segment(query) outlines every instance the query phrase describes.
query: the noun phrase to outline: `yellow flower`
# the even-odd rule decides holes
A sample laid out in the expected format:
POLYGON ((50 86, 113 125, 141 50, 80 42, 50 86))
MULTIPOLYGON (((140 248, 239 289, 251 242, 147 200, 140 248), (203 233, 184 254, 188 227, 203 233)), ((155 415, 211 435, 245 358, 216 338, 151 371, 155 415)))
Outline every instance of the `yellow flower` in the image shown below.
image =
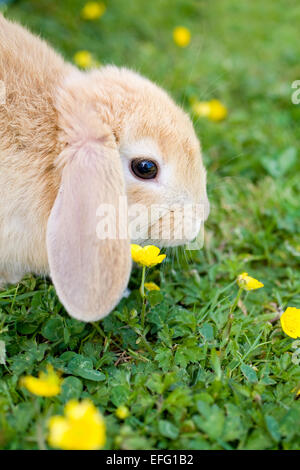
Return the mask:
POLYGON ((198 116, 203 117, 208 117, 210 113, 210 105, 208 101, 194 101, 194 103, 192 105, 192 109, 194 113, 198 116))
POLYGON ((213 121, 220 121, 226 118, 227 114, 227 108, 218 100, 214 99, 210 101, 210 113, 209 118, 213 121))
POLYGON ((104 14, 106 10, 106 5, 102 2, 98 2, 92 1, 86 3, 81 12, 81 16, 86 20, 94 20, 99 18, 104 14))
POLYGON ((239 286, 245 290, 249 291, 257 289, 264 287, 264 284, 252 277, 248 276, 248 273, 244 272, 238 276, 237 282, 239 286))
POLYGON ((191 35, 190 30, 185 27, 181 26, 177 26, 173 31, 173 39, 176 45, 180 47, 185 47, 189 45, 191 39, 191 35))
POLYGON ((152 267, 160 263, 165 259, 166 255, 164 254, 160 254, 160 249, 153 245, 148 245, 144 247, 135 244, 131 244, 131 254, 133 261, 143 266, 152 267))
POLYGON ((153 290, 159 291, 160 289, 160 288, 156 283, 152 282, 146 282, 144 285, 148 291, 155 291, 153 290))
POLYGON ((284 332, 289 336, 293 338, 297 338, 300 337, 300 309, 298 309, 294 307, 288 307, 282 315, 280 319, 281 325, 284 332))
POLYGON ((66 405, 64 411, 64 416, 55 416, 51 417, 48 423, 49 431, 48 441, 50 446, 66 450, 96 450, 101 448, 105 445, 106 437, 106 428, 104 420, 101 414, 91 401, 87 400, 80 402, 76 400, 70 400, 66 405))
POLYGON ((48 397, 55 396, 60 393, 61 389, 61 384, 62 380, 57 373, 53 369, 52 365, 47 365, 47 372, 40 372, 38 378, 31 376, 26 376, 20 379, 20 385, 23 386, 32 393, 36 395, 41 396, 48 397))
POLYGON ((227 109, 219 100, 214 99, 209 101, 194 101, 192 105, 192 109, 194 113, 198 116, 202 117, 206 117, 212 121, 218 122, 226 118, 227 114, 228 114, 227 109))
POLYGON ((91 67, 94 65, 94 61, 92 55, 89 51, 83 50, 82 51, 78 51, 74 56, 74 62, 80 67, 86 69, 91 67))
POLYGON ((115 413, 118 418, 122 420, 126 419, 130 414, 129 410, 126 406, 122 405, 124 406, 120 406, 116 409, 115 413))

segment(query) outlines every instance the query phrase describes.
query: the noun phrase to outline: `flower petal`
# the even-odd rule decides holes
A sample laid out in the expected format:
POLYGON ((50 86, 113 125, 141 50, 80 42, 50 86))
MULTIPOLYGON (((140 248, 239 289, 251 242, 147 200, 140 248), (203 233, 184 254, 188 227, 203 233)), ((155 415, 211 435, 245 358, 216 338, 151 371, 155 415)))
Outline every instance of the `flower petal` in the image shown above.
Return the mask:
POLYGON ((295 339, 299 337, 300 337, 300 309, 298 309, 294 307, 288 307, 282 315, 280 319, 281 325, 284 332, 289 336, 295 339))

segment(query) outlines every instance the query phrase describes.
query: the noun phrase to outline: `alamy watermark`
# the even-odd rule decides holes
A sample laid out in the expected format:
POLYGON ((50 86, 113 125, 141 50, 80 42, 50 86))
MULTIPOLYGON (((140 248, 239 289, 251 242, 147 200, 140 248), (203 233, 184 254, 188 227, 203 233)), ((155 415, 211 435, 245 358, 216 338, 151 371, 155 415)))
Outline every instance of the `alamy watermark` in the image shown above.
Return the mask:
POLYGON ((127 209, 127 198, 124 196, 119 198, 119 202, 117 207, 111 204, 102 204, 96 209, 97 223, 96 231, 98 239, 102 240, 109 239, 113 240, 129 238, 136 243, 143 244, 150 242, 168 246, 184 244, 187 250, 198 250, 202 248, 204 243, 204 220, 205 208, 204 204, 180 204, 166 205, 152 204, 150 207, 142 204, 136 204, 130 205, 127 209))
POLYGON ((300 80, 296 80, 291 84, 292 89, 296 89, 295 90, 292 94, 291 99, 292 103, 296 105, 300 104, 300 80))

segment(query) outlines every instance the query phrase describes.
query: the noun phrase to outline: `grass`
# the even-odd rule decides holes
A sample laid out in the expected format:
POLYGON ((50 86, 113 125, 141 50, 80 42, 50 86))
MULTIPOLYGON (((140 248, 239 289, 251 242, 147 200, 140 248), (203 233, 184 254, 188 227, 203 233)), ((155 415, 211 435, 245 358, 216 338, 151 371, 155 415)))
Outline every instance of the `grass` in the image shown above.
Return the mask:
POLYGON ((136 268, 130 280, 131 296, 122 300, 114 313, 98 324, 85 324, 69 318, 63 309, 50 282, 30 276, 0 294, 0 445, 4 449, 34 449, 46 447, 46 422, 49 416, 62 413, 64 403, 71 397, 92 399, 105 416, 107 424, 107 449, 300 449, 300 404, 294 398, 300 383, 300 367, 292 361, 293 340, 284 334, 276 317, 287 306, 300 307, 299 169, 300 106, 291 103, 291 82, 300 78, 299 5, 296 0, 266 0, 262 2, 160 0, 155 2, 110 0, 105 14, 99 21, 88 23, 80 20, 81 0, 50 2, 46 0, 18 1, 7 9, 7 17, 19 20, 47 39, 70 61, 77 50, 87 49, 103 64, 112 62, 134 68, 167 88, 188 111, 191 98, 205 99, 218 98, 228 106, 229 116, 224 122, 216 124, 203 119, 195 120, 195 125, 202 142, 208 173, 208 186, 212 209, 206 228, 206 242, 203 250, 189 253, 188 259, 180 252, 169 255, 168 262, 148 274, 148 279, 160 283, 161 291, 150 296, 144 332, 140 327, 141 300, 138 293, 141 271, 136 268), (37 374, 47 363, 64 372, 63 391, 57 398, 35 398, 17 384, 24 373, 37 374), (228 314, 237 294, 236 276, 245 270, 265 284, 264 288, 244 296, 235 314, 229 340, 224 342, 228 314), (178 25, 188 26, 192 34, 192 44, 184 50, 172 43, 172 29, 178 25), (123 422, 114 415, 118 405, 127 405, 131 415, 123 422))

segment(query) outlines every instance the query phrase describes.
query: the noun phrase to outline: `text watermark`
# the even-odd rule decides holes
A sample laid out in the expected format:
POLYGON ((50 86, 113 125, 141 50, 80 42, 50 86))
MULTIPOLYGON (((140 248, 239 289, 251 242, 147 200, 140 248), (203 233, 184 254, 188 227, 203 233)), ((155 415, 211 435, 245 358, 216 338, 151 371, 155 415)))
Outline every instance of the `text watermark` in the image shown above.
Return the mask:
POLYGON ((96 231, 98 239, 105 240, 125 239, 129 238, 137 243, 141 244, 150 242, 158 244, 162 246, 174 246, 184 244, 187 250, 198 250, 202 248, 204 243, 204 230, 205 208, 204 204, 185 204, 161 205, 155 204, 148 206, 141 204, 135 204, 131 205, 127 208, 127 197, 120 197, 118 206, 110 204, 101 204, 97 209, 97 224, 96 231))

